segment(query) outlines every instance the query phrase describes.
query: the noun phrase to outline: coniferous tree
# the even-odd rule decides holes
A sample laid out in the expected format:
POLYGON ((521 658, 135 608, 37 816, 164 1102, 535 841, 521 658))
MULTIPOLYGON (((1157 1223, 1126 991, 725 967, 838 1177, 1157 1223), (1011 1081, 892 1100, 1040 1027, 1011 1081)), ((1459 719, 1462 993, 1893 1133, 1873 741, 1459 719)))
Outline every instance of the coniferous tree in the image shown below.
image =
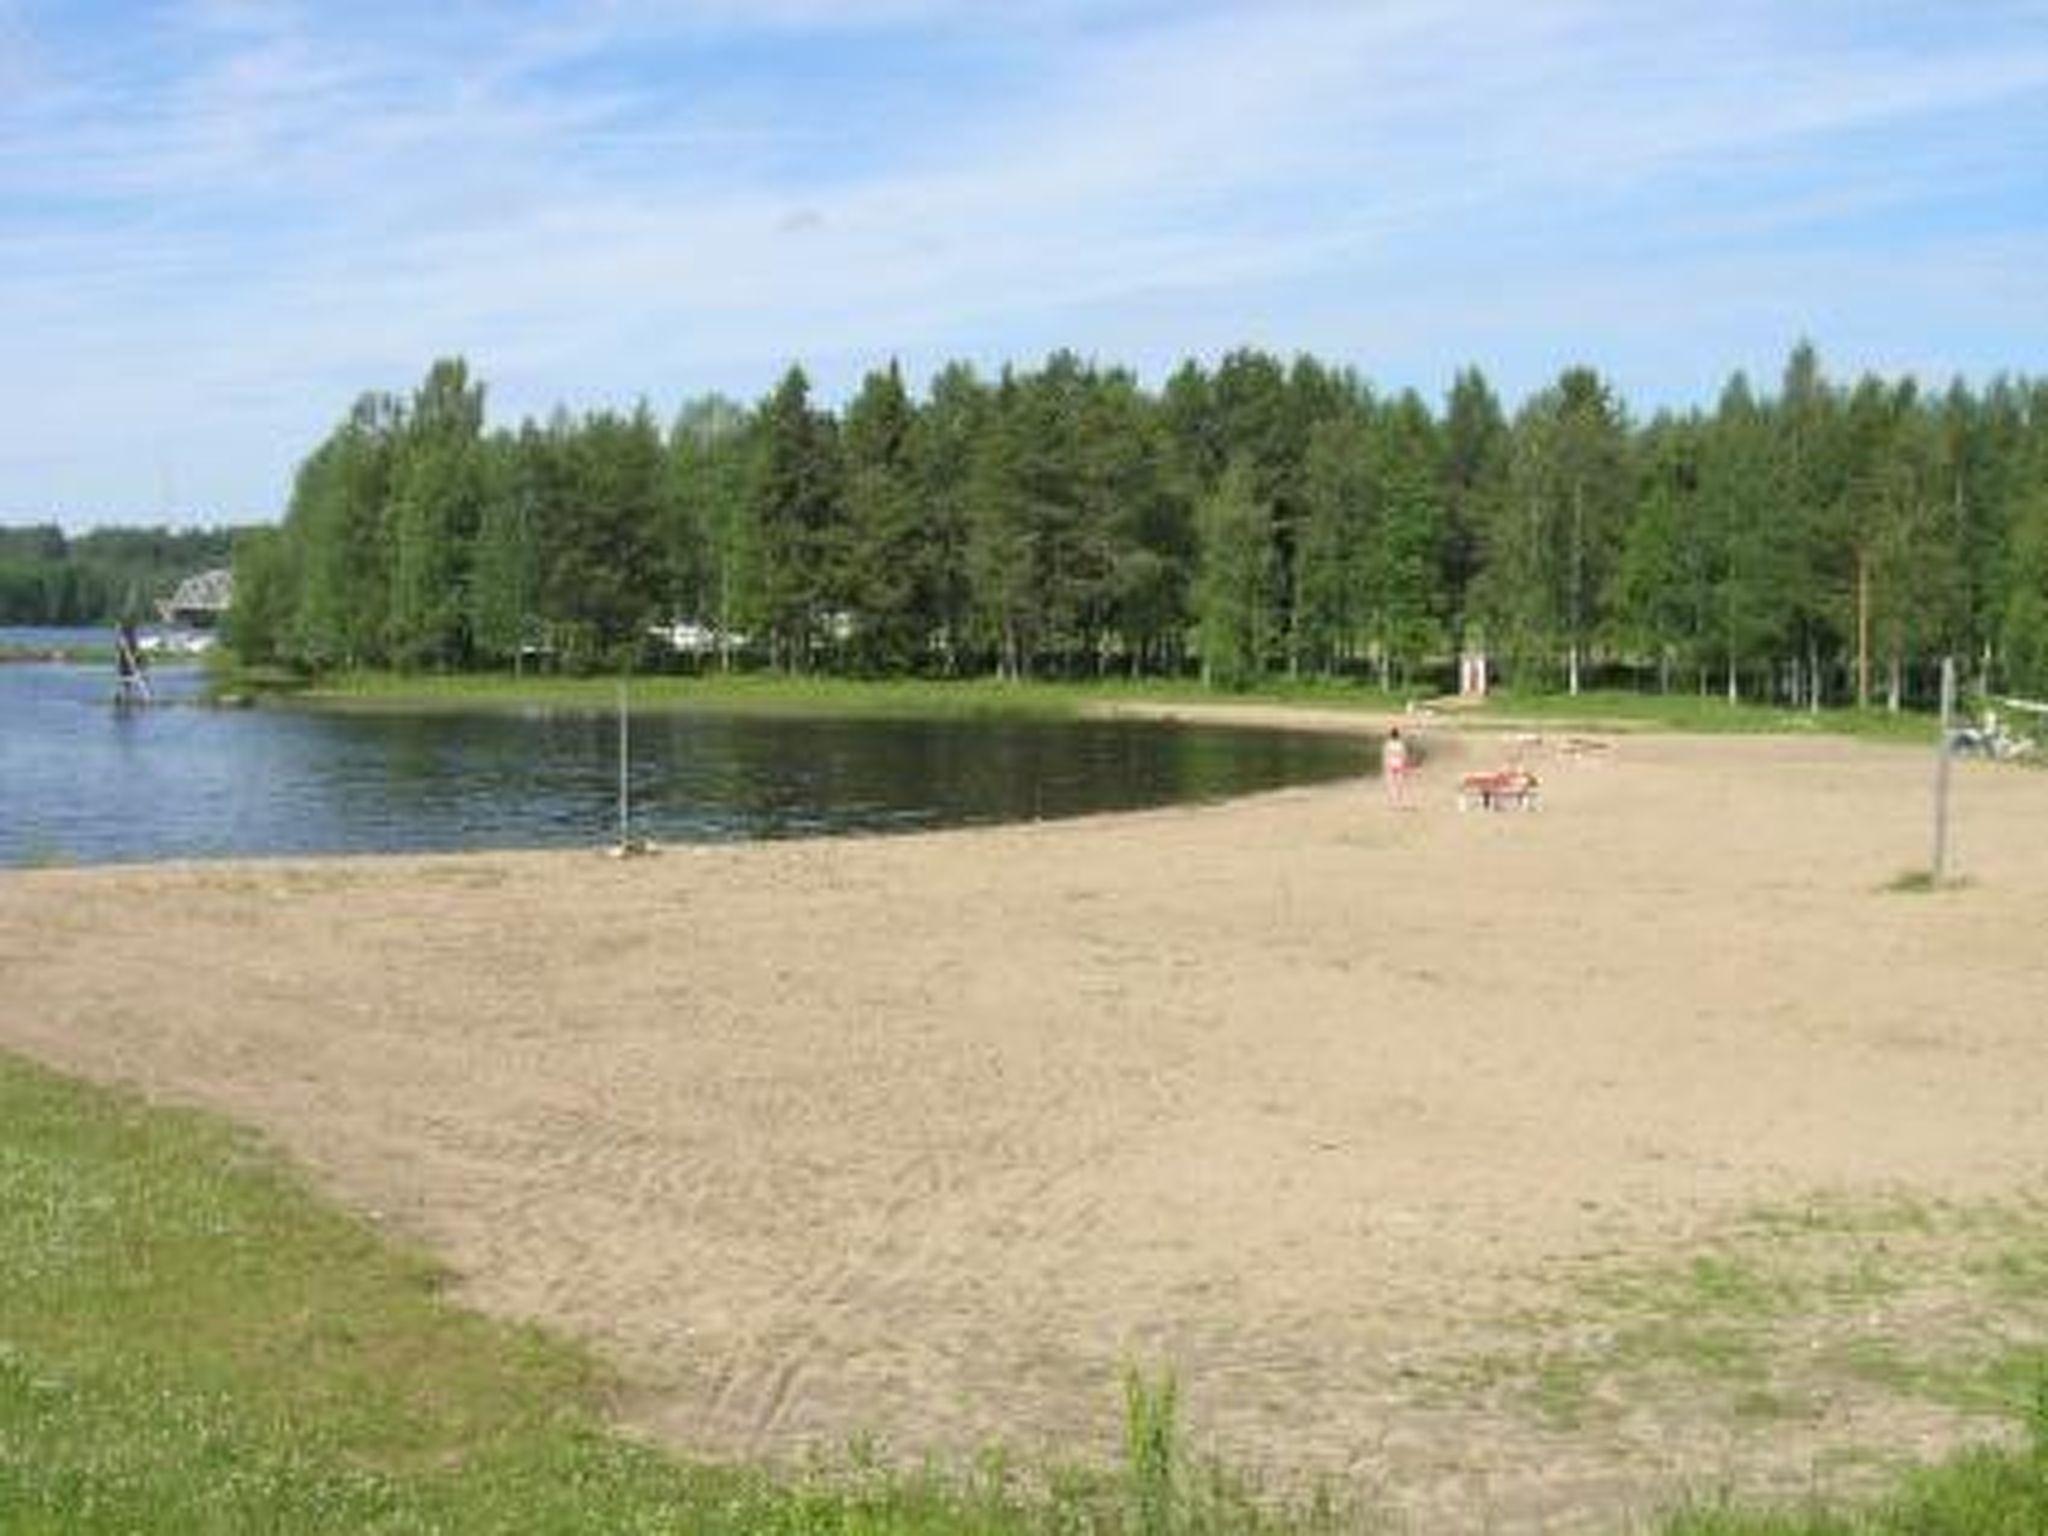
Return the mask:
POLYGON ((752 492, 757 441, 752 416, 736 403, 714 394, 689 403, 679 415, 670 435, 671 524, 668 539, 672 611, 707 625, 714 633, 720 667, 729 669, 749 627, 760 621, 758 534, 752 492))
POLYGON ((1802 340, 1789 356, 1778 398, 1763 407, 1768 425, 1773 526, 1767 535, 1782 612, 1778 648, 1784 680, 1776 686, 1788 702, 1817 708, 1825 692, 1826 657, 1840 653, 1858 626, 1856 607, 1874 526, 1848 491, 1849 451, 1842 399, 1825 381, 1814 347, 1802 340))
POLYGON ((851 647, 863 668, 872 673, 905 672, 920 666, 931 635, 923 568, 927 531, 922 518, 912 462, 914 410, 894 361, 886 369, 869 374, 847 411, 842 435, 850 554, 846 573, 854 626, 851 647))
POLYGON ((501 435, 486 442, 483 455, 485 496, 473 554, 470 593, 470 628, 477 657, 491 664, 509 664, 519 671, 539 640, 537 612, 541 565, 536 497, 523 471, 516 440, 501 435))
POLYGON ((1168 378, 1160 398, 1161 419, 1168 439, 1171 472, 1181 481, 1180 493, 1191 499, 1201 497, 1218 482, 1230 452, 1224 440, 1222 417, 1212 382, 1199 364, 1189 359, 1168 378))
POLYGON ((1193 534, 1188 502, 1181 496, 1171 466, 1171 451, 1159 412, 1128 372, 1116 371, 1095 376, 1086 398, 1080 436, 1084 516, 1091 530, 1093 571, 1087 605, 1095 631, 1092 648, 1097 671, 1117 662, 1134 674, 1146 668, 1169 670, 1177 658, 1184 623, 1193 534))
POLYGON ((2021 499, 2012 527, 2006 569, 2005 594, 1998 634, 2002 675, 2010 688, 2028 694, 2036 701, 2048 699, 2048 481, 2044 481, 2021 499))
POLYGON ((1281 576, 1272 536, 1272 510, 1259 499, 1257 473, 1248 457, 1231 459, 1216 487, 1197 506, 1200 569, 1198 592, 1199 651, 1205 683, 1228 690, 1247 687, 1262 675, 1272 645, 1277 593, 1281 576))
POLYGON ((955 364, 943 370, 932 383, 928 402, 913 422, 911 453, 913 475, 925 525, 919 561, 922 589, 918 602, 936 646, 938 666, 949 674, 961 669, 970 646, 974 600, 970 574, 972 489, 980 439, 990 420, 990 394, 965 365, 955 364))
POLYGON ((968 479, 966 549, 974 628, 979 645, 993 658, 993 671, 1001 679, 1028 675, 1034 635, 1033 575, 1036 564, 1024 483, 1022 402, 1023 387, 1013 373, 1006 370, 996 385, 976 441, 968 479))
POLYGON ((1501 495, 1481 533, 1482 561, 1473 601, 1490 648, 1506 663, 1509 675, 1519 688, 1548 681, 1563 627, 1560 600, 1560 542, 1555 527, 1556 508, 1549 490, 1558 432, 1555 398, 1548 394, 1526 404, 1513 423, 1507 469, 1501 495))
POLYGON ((1443 426, 1444 519, 1439 561, 1444 586, 1443 604, 1453 639, 1462 648, 1482 648, 1485 637, 1477 629, 1474 588, 1480 576, 1487 531, 1504 512, 1510 449, 1509 429, 1499 403, 1479 368, 1467 368, 1458 374, 1449 393, 1443 426))
POLYGON ((1303 512, 1296 554, 1293 609, 1297 643, 1304 665, 1326 674, 1339 673, 1357 660, 1369 642, 1370 596, 1374 579, 1372 560, 1382 516, 1370 401, 1363 400, 1314 427, 1308 444, 1302 480, 1303 512))
POLYGON ((1021 379, 1018 393, 1014 467, 1027 556, 1026 628, 1036 654, 1034 671, 1048 666, 1068 673, 1088 664, 1107 606, 1111 560, 1104 515, 1090 477, 1099 467, 1091 461, 1087 439, 1093 397, 1099 385, 1094 371, 1070 352, 1055 353, 1040 370, 1021 379))
POLYGON ((391 498, 387 511, 392 557, 389 650, 399 667, 444 667, 464 660, 468 642, 466 622, 470 554, 487 492, 481 437, 484 406, 482 385, 470 382, 465 363, 458 359, 437 362, 414 397, 394 446, 391 498))
POLYGON ((1870 382, 1850 405, 1852 420, 1863 407, 1875 415, 1849 482, 1862 514, 1861 561, 1872 637, 1885 671, 1887 706, 1896 711, 1902 703, 1911 666, 1953 652, 1963 640, 1966 579, 1953 503, 1938 485, 1938 440, 1933 419, 1921 410, 1910 384, 1892 388, 1870 382))
POLYGON ((1672 691, 1674 670, 1683 665, 1698 677, 1703 692, 1714 634, 1713 556, 1700 500, 1700 459, 1706 427, 1698 417, 1659 417, 1646 428, 1639 450, 1636 508, 1625 532, 1616 567, 1611 632, 1622 651, 1653 663, 1660 693, 1672 691))
POLYGON ((2033 385, 2026 393, 2024 433, 2016 435, 2012 460, 2018 468, 2011 481, 2009 516, 1998 585, 2001 596, 1998 633, 1999 672, 2008 687, 2040 702, 2048 699, 2048 383, 2033 385))
POLYGON ((837 451, 830 419, 810 406, 808 381, 802 370, 792 366, 759 410, 760 443, 752 498, 756 531, 761 615, 773 664, 790 671, 810 670, 824 646, 836 642, 845 586, 846 547, 837 451))
POLYGON ((1413 392, 1406 392, 1377 413, 1374 428, 1373 468, 1379 512, 1377 536, 1368 559, 1367 584, 1382 687, 1406 682, 1429 656, 1441 650, 1446 634, 1437 556, 1444 542, 1440 443, 1427 407, 1413 392))
POLYGON ((387 517, 398 438, 405 414, 395 397, 371 394, 359 398, 342 426, 301 466, 284 525, 299 572, 289 632, 280 642, 294 659, 316 668, 382 665, 388 661, 393 554, 387 517))
MULTIPOLYGON (((276 548, 251 547, 252 588, 238 630, 267 656, 311 667, 498 665, 549 646, 572 665, 610 665, 639 653, 655 621, 690 618, 715 627, 729 663, 750 639, 782 667, 853 663, 874 673, 993 664, 1004 673, 1175 670, 1193 623, 1209 672, 1239 681, 1277 666, 1339 673, 1374 655, 1390 683, 1477 641, 1500 653, 1518 683, 1577 686, 1600 659, 1658 677, 1723 669, 1728 692, 1800 700, 1869 695, 1871 674, 1902 704, 1939 654, 1971 656, 1979 688, 2037 674, 2038 526, 2048 388, 2021 380, 1927 396, 1909 379, 1833 389, 1804 343, 1788 359, 1779 396, 1760 401, 1738 375, 1712 414, 1659 418, 1638 431, 1600 378, 1576 368, 1522 404, 1511 426, 1476 369, 1458 375, 1440 420, 1410 396, 1379 404, 1348 371, 1246 351, 1178 369, 1158 392, 1063 352, 988 389, 956 365, 916 404, 893 367, 873 375, 839 416, 813 406, 796 369, 754 414, 714 399, 690 405, 664 439, 645 409, 484 433, 481 390, 459 359, 437 363, 412 397, 365 396, 301 465, 276 548), (1268 543, 1252 560, 1242 536, 1255 525, 1268 543)), ((0 605, 10 615, 88 616, 146 595, 125 554, 89 567, 53 529, 55 552, 0 540, 0 605)))
POLYGON ((226 626, 226 638, 241 661, 251 664, 265 664, 287 659, 285 647, 296 582, 293 545, 283 529, 259 528, 244 530, 235 540, 232 563, 236 593, 226 626))
POLYGON ((660 431, 644 405, 627 416, 605 411, 576 422, 559 413, 544 431, 529 431, 523 444, 541 531, 541 591, 550 640, 563 662, 576 669, 610 668, 634 662, 645 648, 647 628, 665 617, 658 579, 661 563, 658 536, 669 486, 660 431))
POLYGON ((1724 390, 1700 459, 1700 507, 1714 555, 1720 659, 1725 667, 1725 692, 1730 703, 1740 697, 1745 672, 1758 674, 1757 692, 1768 693, 1772 661, 1791 639, 1794 601, 1788 587, 1800 556, 1801 530, 1788 515, 1776 481, 1781 462, 1774 453, 1770 424, 1744 376, 1738 372, 1724 390))

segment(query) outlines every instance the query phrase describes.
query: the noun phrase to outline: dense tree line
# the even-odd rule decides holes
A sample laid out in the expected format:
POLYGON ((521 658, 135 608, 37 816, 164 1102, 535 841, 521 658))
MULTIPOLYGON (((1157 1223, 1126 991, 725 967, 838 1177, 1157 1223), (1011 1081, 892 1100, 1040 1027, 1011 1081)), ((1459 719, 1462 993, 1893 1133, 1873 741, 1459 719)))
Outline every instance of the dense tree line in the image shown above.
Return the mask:
POLYGON ((313 668, 762 664, 795 671, 1053 676, 1199 673, 1226 687, 1268 676, 1362 676, 1396 688, 1440 685, 1462 649, 1484 649, 1516 684, 1575 691, 1595 680, 1813 703, 1922 695, 1934 659, 1955 653, 1986 686, 2048 692, 2048 384, 2006 379, 1933 393, 1910 379, 1832 383, 1802 344, 1771 394, 1736 375, 1713 407, 1636 419, 1599 374, 1574 367, 1509 413, 1477 369, 1460 374, 1440 409, 1306 357, 1285 361, 1251 350, 1179 369, 1158 391, 1067 353, 990 380, 954 364, 916 397, 893 365, 872 373, 841 412, 820 408, 797 368, 751 408, 711 396, 663 424, 645 407, 485 430, 483 390, 460 361, 438 362, 410 399, 367 395, 301 466, 283 527, 238 543, 235 634, 245 653, 313 668), (686 654, 651 631, 681 625, 686 654))
POLYGON ((101 528, 68 538, 55 524, 0 529, 0 624, 61 626, 111 624, 121 620, 154 618, 156 601, 169 596, 182 578, 229 563, 232 534, 226 529, 101 528))

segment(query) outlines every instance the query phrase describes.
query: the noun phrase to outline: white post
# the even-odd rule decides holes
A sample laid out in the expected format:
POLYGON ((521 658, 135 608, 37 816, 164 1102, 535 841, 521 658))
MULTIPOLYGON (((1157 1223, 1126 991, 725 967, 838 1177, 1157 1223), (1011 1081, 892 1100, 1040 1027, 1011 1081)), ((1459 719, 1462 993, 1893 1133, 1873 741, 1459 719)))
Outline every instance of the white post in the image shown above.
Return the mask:
POLYGON ((1956 671, 1953 655, 1943 658, 1940 689, 1940 723, 1937 750, 1933 855, 1931 874, 1933 883, 1938 887, 1946 877, 1951 738, 1956 686, 1956 671))
POLYGON ((618 797, 619 845, 623 851, 630 845, 629 787, 629 732, 627 686, 623 677, 618 684, 618 797))

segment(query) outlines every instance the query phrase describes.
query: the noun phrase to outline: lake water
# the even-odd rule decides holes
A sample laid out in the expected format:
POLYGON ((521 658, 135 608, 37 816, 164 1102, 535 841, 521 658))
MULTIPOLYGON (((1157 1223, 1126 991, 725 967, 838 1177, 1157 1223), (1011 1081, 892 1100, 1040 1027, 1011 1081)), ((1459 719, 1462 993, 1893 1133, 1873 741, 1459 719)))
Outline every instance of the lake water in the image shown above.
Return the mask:
MULTIPOLYGON (((108 665, 0 664, 0 865, 121 862, 185 857, 599 845, 617 835, 617 720, 609 713, 556 710, 346 714, 287 708, 216 710, 199 703, 199 671, 161 667, 152 676, 161 707, 114 710, 108 665)), ((699 713, 647 713, 632 718, 630 776, 635 832, 665 842, 721 841, 982 824, 1213 799, 1367 771, 1373 746, 1343 737, 1129 722, 791 720, 699 713)))

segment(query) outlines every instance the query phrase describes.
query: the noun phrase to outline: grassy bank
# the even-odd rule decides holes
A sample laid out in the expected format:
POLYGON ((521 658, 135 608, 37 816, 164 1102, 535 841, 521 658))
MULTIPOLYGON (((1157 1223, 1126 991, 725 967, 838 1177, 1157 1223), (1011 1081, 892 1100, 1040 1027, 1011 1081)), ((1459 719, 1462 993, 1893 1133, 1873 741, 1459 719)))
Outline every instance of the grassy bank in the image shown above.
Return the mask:
MULTIPOLYGON (((1368 1508, 1327 1499, 1289 1504, 1260 1499, 1223 1473, 1191 1465, 1177 1436, 1171 1383, 1127 1382, 1126 1445, 1112 1471, 1017 1471, 991 1455, 970 1468, 907 1474, 858 1457, 800 1470, 686 1463, 618 1434, 605 1421, 618 1384, 584 1352, 535 1331, 483 1320, 448 1303, 435 1267, 394 1247, 368 1224, 327 1207, 255 1140, 204 1116, 153 1109, 0 1055, 0 1529, 14 1532, 444 1532, 1023 1533, 1312 1532, 1376 1528, 1368 1508)), ((1667 1518, 1664 1536, 1975 1536, 2048 1530, 2048 1405, 2036 1404, 2027 1437, 2012 1449, 1974 1451, 1909 1477, 1892 1497, 1869 1507, 1750 1512, 1703 1506, 1667 1518)), ((1781 1288, 1735 1283, 1727 1258, 1626 1278, 1613 1304, 1633 1308, 1675 1286, 1694 1330, 1767 1311, 1781 1288)), ((2005 1263, 1997 1280, 2038 1289, 2042 1274, 2005 1263)))
MULTIPOLYGON (((1284 703, 1382 714, 1404 710, 1407 699, 1347 685, 1282 683, 1246 693, 1219 693, 1193 681, 1108 679, 1087 681, 916 678, 868 679, 759 672, 713 673, 698 675, 636 675, 627 679, 634 708, 649 710, 697 710, 755 714, 918 717, 1003 716, 1065 717, 1102 704, 1284 703)), ((332 675, 290 690, 292 699, 315 706, 337 708, 612 708, 617 700, 617 676, 473 674, 406 674, 363 672, 332 675)))
MULTIPOLYGON (((1190 680, 1007 681, 990 678, 869 680, 746 672, 695 676, 645 675, 628 679, 633 707, 640 710, 701 710, 738 713, 942 717, 1017 715, 1060 717, 1115 703, 1169 704, 1249 703, 1355 711, 1368 716, 1400 715, 1430 700, 1350 683, 1273 680, 1255 689, 1224 694, 1190 680)), ((1841 734, 1885 740, 1932 742, 1935 722, 1925 714, 1835 708, 1816 712, 1685 694, 1585 693, 1575 697, 1502 691, 1483 705, 1441 704, 1440 717, 1480 727, 1599 731, 1650 729, 1719 734, 1841 734)), ((273 675, 245 683, 223 673, 223 689, 255 691, 324 708, 458 709, 501 708, 611 709, 617 698, 618 678, 495 674, 406 674, 361 671, 294 683, 273 675)))
POLYGON ((1938 726, 1933 716, 1923 713, 1834 706, 1817 711, 1690 694, 1643 694, 1615 691, 1589 692, 1576 696, 1499 691, 1480 709, 1459 712, 1479 721, 1522 722, 1553 730, 1604 731, 1650 729, 1706 734, 1844 735, 1870 739, 1933 744, 1938 726))
MULTIPOLYGON (((701 676, 639 675, 625 679, 633 709, 646 712, 699 710, 743 714, 908 717, 999 715, 1061 716, 1075 712, 1080 694, 1060 686, 980 680, 954 682, 912 679, 867 681, 815 676, 794 677, 763 673, 711 674, 701 676)), ((297 702, 327 708, 383 709, 572 709, 609 711, 616 705, 620 679, 614 676, 353 673, 324 678, 292 695, 297 702)))

